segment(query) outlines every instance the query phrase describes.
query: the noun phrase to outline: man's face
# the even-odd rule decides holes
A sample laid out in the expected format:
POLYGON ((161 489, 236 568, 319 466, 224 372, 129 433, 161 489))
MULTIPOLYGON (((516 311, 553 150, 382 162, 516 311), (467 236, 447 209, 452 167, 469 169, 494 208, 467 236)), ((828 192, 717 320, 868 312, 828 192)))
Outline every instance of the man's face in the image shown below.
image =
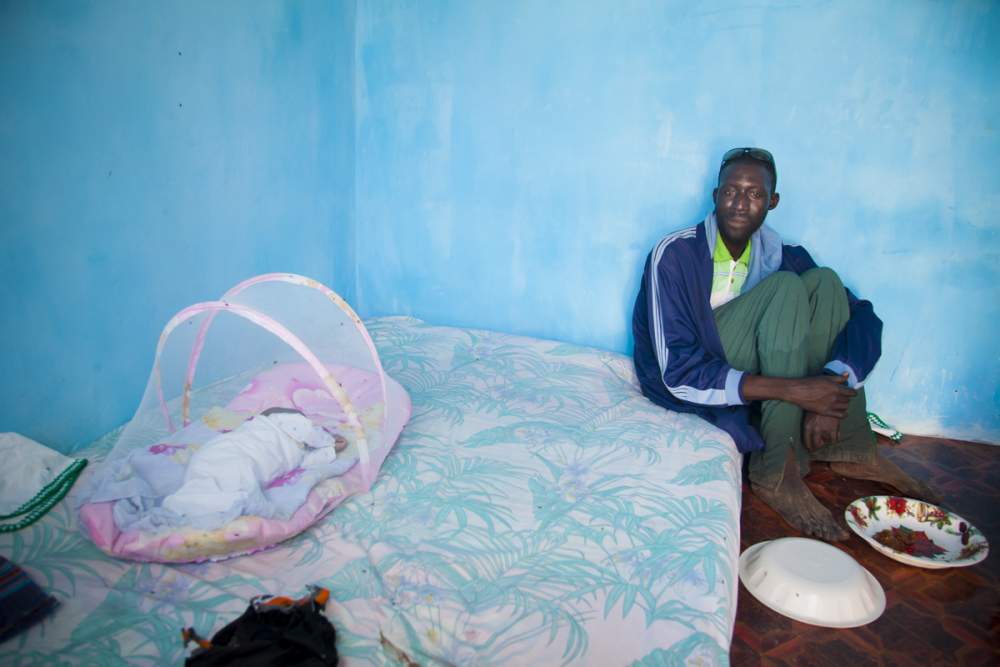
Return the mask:
POLYGON ((726 166, 720 174, 719 184, 713 193, 716 217, 720 234, 724 241, 741 248, 762 225, 768 212, 778 205, 778 194, 772 192, 772 176, 764 164, 753 161, 735 161, 726 166))

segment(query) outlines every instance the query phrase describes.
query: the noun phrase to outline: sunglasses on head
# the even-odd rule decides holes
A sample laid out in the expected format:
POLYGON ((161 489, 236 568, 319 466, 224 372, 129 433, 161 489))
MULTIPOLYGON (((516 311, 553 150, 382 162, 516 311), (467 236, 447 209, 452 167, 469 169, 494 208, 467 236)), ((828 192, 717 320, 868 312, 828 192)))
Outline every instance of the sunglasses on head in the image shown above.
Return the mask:
POLYGON ((765 163, 771 171, 773 176, 774 184, 776 187, 776 171, 775 162, 772 154, 768 151, 764 149, 752 147, 742 147, 740 148, 734 148, 726 152, 723 157, 720 168, 720 174, 727 164, 735 160, 746 157, 752 159, 765 163))

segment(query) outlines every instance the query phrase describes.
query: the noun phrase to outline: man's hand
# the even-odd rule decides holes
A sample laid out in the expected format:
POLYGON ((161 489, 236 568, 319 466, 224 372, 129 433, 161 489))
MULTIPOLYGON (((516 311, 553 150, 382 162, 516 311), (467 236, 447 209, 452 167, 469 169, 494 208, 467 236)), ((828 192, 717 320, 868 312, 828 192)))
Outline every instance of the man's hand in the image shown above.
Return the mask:
POLYGON ((741 395, 745 401, 777 399, 796 404, 805 411, 842 420, 846 415, 849 402, 858 393, 846 386, 848 373, 838 376, 825 375, 803 378, 781 378, 745 375, 740 389, 741 395))
POLYGON ((803 444, 809 452, 813 452, 825 446, 836 443, 839 439, 839 430, 840 420, 836 418, 822 415, 811 412, 806 412, 803 419, 803 444))
POLYGON ((848 374, 837 376, 826 375, 804 378, 791 382, 785 400, 801 407, 804 411, 838 419, 846 417, 849 401, 858 393, 846 386, 848 374))

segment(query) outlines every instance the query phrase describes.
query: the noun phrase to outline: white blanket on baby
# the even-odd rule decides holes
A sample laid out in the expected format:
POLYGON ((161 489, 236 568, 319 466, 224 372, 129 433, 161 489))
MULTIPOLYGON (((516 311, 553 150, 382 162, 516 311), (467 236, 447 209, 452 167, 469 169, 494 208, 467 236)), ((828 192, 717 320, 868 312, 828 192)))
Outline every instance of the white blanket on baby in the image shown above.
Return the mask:
POLYGON ((163 500, 163 507, 183 517, 189 518, 213 514, 238 515, 255 512, 265 504, 264 488, 269 481, 299 467, 308 468, 336 461, 335 438, 300 414, 279 413, 266 416, 258 415, 231 431, 206 442, 190 459, 180 488, 163 500))

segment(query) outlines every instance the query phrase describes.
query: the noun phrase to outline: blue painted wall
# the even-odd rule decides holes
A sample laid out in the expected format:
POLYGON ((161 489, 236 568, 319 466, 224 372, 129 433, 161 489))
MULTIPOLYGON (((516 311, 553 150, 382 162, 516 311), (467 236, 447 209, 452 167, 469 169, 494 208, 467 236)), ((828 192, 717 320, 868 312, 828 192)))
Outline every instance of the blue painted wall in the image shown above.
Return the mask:
POLYGON ((159 329, 173 313, 192 302, 213 298, 243 278, 270 270, 295 271, 321 279, 353 300, 354 263, 354 2, 82 2, 0 2, 0 285, 0 430, 16 430, 63 450, 93 438, 130 418, 144 389, 159 329))
POLYGON ((66 450, 128 419, 144 386, 157 333, 170 314, 256 272, 290 269, 328 281, 367 315, 409 313, 437 322, 495 328, 627 350, 631 304, 645 255, 658 238, 705 215, 720 153, 732 145, 765 144, 778 155, 782 204, 768 221, 790 239, 807 244, 821 262, 835 266, 854 290, 873 300, 886 323, 886 354, 869 383, 873 407, 907 431, 1000 441, 1000 356, 992 329, 1000 317, 1000 229, 996 180, 1000 8, 983 2, 575 2, 455 2, 356 0, 337 2, 0 2, 0 136, 0 430, 16 430, 66 450))
POLYGON ((907 431, 1000 441, 1000 355, 995 330, 1000 317, 1000 190, 996 178, 1000 108, 1000 5, 990 2, 687 2, 411 2, 361 1, 357 17, 357 150, 358 300, 367 314, 410 313, 435 322, 478 326, 570 340, 623 351, 629 348, 629 315, 642 264, 651 245, 668 231, 697 222, 709 209, 719 156, 732 145, 764 145, 777 155, 782 203, 768 221, 789 239, 806 244, 821 263, 836 267, 853 290, 872 299, 885 322, 885 355, 868 384, 873 408, 907 431))

